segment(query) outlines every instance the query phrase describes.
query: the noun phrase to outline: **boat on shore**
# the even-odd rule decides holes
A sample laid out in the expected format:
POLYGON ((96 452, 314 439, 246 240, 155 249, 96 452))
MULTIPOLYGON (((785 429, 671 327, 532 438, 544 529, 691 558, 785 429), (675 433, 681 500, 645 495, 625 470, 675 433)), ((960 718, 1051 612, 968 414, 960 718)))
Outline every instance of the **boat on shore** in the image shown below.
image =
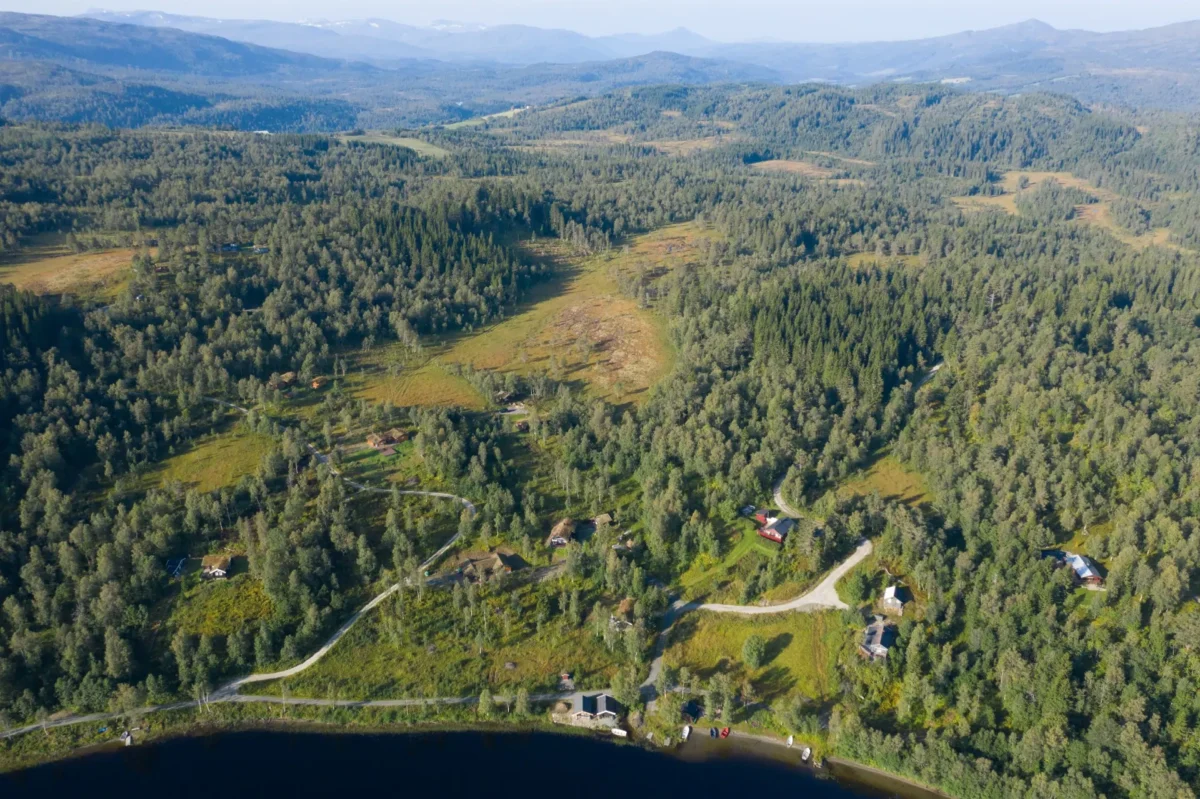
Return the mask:
POLYGON ((685 743, 689 739, 692 729, 690 725, 684 725, 682 732, 682 739, 685 743))

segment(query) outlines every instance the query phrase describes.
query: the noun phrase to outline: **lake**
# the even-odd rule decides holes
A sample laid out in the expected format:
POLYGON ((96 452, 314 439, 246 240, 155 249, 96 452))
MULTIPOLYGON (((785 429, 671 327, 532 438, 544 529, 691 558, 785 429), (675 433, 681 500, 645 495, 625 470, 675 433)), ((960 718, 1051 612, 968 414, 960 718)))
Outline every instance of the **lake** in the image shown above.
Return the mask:
POLYGON ((815 799, 893 796, 897 794, 865 787, 853 789, 815 776, 793 762, 795 750, 739 746, 693 739, 678 755, 650 752, 636 746, 585 737, 531 732, 338 733, 250 730, 180 738, 138 746, 97 752, 0 777, 0 797, 39 797, 263 797, 324 795, 338 797, 413 795, 414 790, 441 797, 522 795, 528 797, 679 796, 686 792, 709 797, 798 796, 815 799))

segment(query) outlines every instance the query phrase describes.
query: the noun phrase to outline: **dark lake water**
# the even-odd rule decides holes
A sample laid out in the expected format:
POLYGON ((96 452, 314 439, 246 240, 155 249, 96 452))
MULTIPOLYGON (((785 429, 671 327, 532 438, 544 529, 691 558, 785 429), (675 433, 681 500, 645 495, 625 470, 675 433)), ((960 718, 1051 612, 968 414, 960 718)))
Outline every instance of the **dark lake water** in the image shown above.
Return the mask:
POLYGON ((867 788, 852 790, 827 779, 821 779, 787 761, 795 752, 787 749, 762 759, 734 747, 703 752, 692 746, 683 758, 590 738, 539 733, 459 732, 408 734, 333 734, 314 732, 241 731, 187 738, 98 752, 0 777, 0 798, 23 797, 271 797, 319 795, 336 799, 383 796, 470 797, 514 796, 570 799, 574 797, 695 796, 741 799, 757 796, 788 796, 824 799, 893 796, 867 788))

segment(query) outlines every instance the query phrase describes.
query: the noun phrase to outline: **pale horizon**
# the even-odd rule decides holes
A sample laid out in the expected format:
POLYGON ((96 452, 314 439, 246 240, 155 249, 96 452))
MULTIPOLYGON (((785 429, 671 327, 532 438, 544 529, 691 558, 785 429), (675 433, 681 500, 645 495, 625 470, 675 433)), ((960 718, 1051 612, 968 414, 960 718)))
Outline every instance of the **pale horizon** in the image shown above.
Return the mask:
POLYGON ((432 14, 428 3, 351 0, 333 6, 318 0, 264 0, 256 4, 215 0, 198 10, 194 3, 177 0, 96 3, 91 0, 50 0, 39 3, 0 1, 0 11, 71 16, 102 10, 115 12, 152 11, 189 16, 288 22, 381 19, 425 27, 438 19, 495 26, 510 24, 570 30, 593 36, 624 34, 659 34, 682 27, 718 42, 780 41, 814 43, 842 43, 918 39, 1005 26, 1036 19, 1057 28, 1105 32, 1143 29, 1196 20, 1200 14, 1192 0, 1120 0, 1102 5, 1075 0, 1016 1, 1003 4, 938 0, 899 4, 878 0, 849 0, 836 6, 805 1, 783 4, 770 0, 745 0, 736 4, 723 0, 660 0, 650 3, 627 0, 445 0, 432 14))

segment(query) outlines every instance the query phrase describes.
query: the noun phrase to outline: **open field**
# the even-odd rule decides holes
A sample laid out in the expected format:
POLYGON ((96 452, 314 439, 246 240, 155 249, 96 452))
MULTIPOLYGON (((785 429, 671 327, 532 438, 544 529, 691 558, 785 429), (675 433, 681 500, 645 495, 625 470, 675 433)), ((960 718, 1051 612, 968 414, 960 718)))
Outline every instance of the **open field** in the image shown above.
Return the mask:
POLYGON ((783 160, 777 159, 753 163, 753 168, 761 171, 794 174, 816 179, 824 179, 831 178, 836 172, 830 169, 809 162, 796 160, 783 160))
POLYGON ((874 252, 851 253, 847 258, 848 263, 855 268, 862 268, 874 265, 882 267, 905 266, 920 266, 924 261, 923 256, 910 254, 899 254, 881 255, 874 252))
POLYGON ((170 457, 142 476, 141 482, 146 487, 165 485, 176 481, 202 492, 209 492, 235 483, 243 476, 255 473, 264 457, 274 445, 274 440, 265 435, 234 430, 200 439, 191 448, 170 457))
POLYGON ((528 110, 529 106, 518 108, 513 108, 506 111, 496 113, 472 118, 449 124, 444 126, 447 129, 456 129, 479 126, 492 119, 503 118, 511 118, 524 111, 528 110))
POLYGON ((346 385, 355 395, 373 402, 387 402, 398 407, 459 407, 475 410, 484 408, 487 402, 467 381, 446 371, 440 364, 430 361, 414 364, 395 375, 390 374, 380 361, 388 356, 388 348, 381 349, 359 356, 357 366, 363 370, 350 376, 346 385))
POLYGON ((130 247, 80 253, 71 252, 63 236, 38 236, 28 245, 16 251, 0 255, 0 283, 11 283, 18 288, 40 294, 57 294, 68 293, 91 294, 99 298, 114 298, 128 280, 131 261, 136 251, 130 247))
POLYGON ((502 321, 469 334, 458 334, 427 340, 423 356, 405 364, 397 376, 388 375, 388 360, 410 358, 397 347, 383 347, 357 357, 366 370, 348 383, 364 399, 398 405, 455 405, 479 410, 488 403, 464 380, 447 372, 445 364, 460 364, 482 369, 528 373, 546 371, 558 379, 580 383, 593 394, 617 403, 637 401, 671 368, 674 356, 663 319, 621 292, 617 281, 630 278, 648 284, 672 269, 702 262, 702 243, 716 234, 690 223, 667 227, 632 239, 627 246, 602 255, 581 257, 570 254, 560 242, 545 240, 525 246, 532 256, 554 263, 553 276, 532 287, 523 303, 502 321))
MULTIPOLYGON (((480 598, 476 613, 488 615, 490 642, 484 643, 481 655, 476 634, 459 629, 460 612, 454 609, 450 590, 429 590, 422 596, 407 594, 398 617, 395 604, 387 602, 349 632, 328 655, 310 669, 288 680, 286 688, 291 696, 343 698, 398 698, 422 696, 457 696, 477 694, 486 686, 495 691, 510 691, 522 685, 532 692, 555 690, 560 672, 572 671, 579 689, 606 687, 620 664, 620 648, 611 654, 586 626, 578 629, 565 627, 557 615, 544 623, 540 633, 535 629, 537 591, 555 589, 527 584, 480 598)), ((265 684, 261 692, 279 695, 284 688, 277 683, 265 684)), ((580 604, 590 609, 592 597, 580 604)))
POLYGON ((833 612, 783 614, 753 617, 699 611, 680 618, 670 633, 664 663, 674 668, 684 666, 705 680, 717 672, 729 674, 737 685, 744 676, 751 680, 760 701, 772 702, 794 694, 818 700, 832 695, 837 691, 835 662, 850 633, 841 620, 841 614, 833 612), (742 661, 742 649, 746 639, 754 633, 767 641, 767 660, 758 670, 749 670, 742 661))
POLYGON ((237 574, 229 579, 198 582, 183 591, 170 618, 170 626, 192 635, 231 635, 251 623, 270 616, 272 612, 272 604, 260 581, 249 574, 237 574))
POLYGON ((678 140, 657 140, 644 142, 646 146, 651 146, 667 155, 674 156, 685 156, 713 148, 730 140, 732 140, 718 135, 702 138, 678 140))
POLYGON ((419 155, 423 157, 440 158, 450 155, 450 151, 438 146, 414 137, 395 136, 382 131, 369 131, 360 135, 345 135, 338 137, 343 141, 394 145, 414 150, 419 155))
POLYGON ((845 482, 839 487, 838 492, 844 496, 857 495, 868 495, 876 492, 883 498, 904 503, 912 507, 920 507, 933 499, 920 475, 906 470, 897 460, 890 456, 884 456, 875 461, 865 472, 845 482))

